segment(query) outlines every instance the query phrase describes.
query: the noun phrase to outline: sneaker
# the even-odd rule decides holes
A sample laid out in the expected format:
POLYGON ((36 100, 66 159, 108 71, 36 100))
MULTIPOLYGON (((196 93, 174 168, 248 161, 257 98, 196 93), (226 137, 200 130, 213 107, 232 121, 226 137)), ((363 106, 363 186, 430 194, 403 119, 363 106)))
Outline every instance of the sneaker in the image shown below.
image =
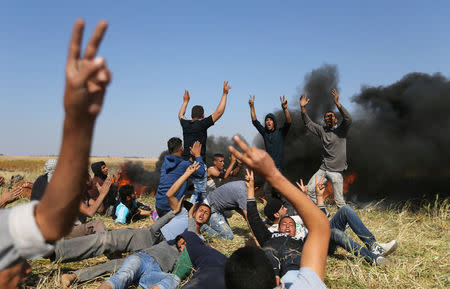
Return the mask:
POLYGON ((384 243, 376 242, 372 245, 371 249, 372 253, 383 256, 383 257, 387 256, 392 253, 397 249, 398 245, 397 241, 396 240, 392 240, 392 241, 388 243, 384 243))
POLYGON ((382 256, 378 256, 375 261, 374 264, 378 266, 384 266, 390 264, 390 261, 386 258, 385 258, 382 256))

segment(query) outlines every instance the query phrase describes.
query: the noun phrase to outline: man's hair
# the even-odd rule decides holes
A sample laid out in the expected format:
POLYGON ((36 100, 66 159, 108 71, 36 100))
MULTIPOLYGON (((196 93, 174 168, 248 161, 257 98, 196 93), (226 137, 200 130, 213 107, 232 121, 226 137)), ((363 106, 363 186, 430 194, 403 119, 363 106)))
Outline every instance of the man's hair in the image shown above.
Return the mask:
POLYGON ((202 106, 200 105, 196 105, 192 107, 191 114, 192 119, 197 118, 202 118, 202 117, 204 114, 204 110, 202 106))
POLYGON ((134 186, 132 185, 123 185, 125 186, 121 186, 119 190, 119 195, 121 202, 125 202, 127 197, 131 196, 134 192, 134 186))
POLYGON ((281 217, 279 221, 279 224, 281 224, 282 220, 286 219, 284 218, 288 218, 291 219, 295 224, 295 220, 290 216, 286 215, 286 216, 281 217))
POLYGON ((224 158, 224 155, 220 153, 215 153, 217 154, 214 154, 213 158, 214 156, 214 160, 216 160, 218 158, 224 158))
POLYGON ((175 239, 175 244, 177 248, 178 249, 179 249, 178 245, 178 241, 185 238, 182 237, 182 235, 177 235, 175 239))
POLYGON ((182 145, 182 140, 180 138, 176 137, 172 137, 167 143, 168 147, 168 151, 170 155, 171 154, 177 151, 182 145))
POLYGON ((276 285, 275 273, 270 262, 263 251, 259 248, 247 246, 239 249, 234 252, 227 261, 225 267, 225 284, 228 289, 273 289, 276 285))
POLYGON ((328 113, 332 113, 335 117, 336 116, 335 112, 331 110, 326 111, 324 114, 324 118, 328 113))

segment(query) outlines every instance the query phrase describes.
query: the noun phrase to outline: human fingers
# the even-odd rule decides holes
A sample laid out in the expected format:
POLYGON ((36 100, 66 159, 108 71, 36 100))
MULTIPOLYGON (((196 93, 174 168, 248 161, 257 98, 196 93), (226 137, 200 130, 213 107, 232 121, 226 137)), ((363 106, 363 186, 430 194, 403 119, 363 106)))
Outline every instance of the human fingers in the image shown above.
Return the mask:
POLYGON ((98 24, 86 48, 84 56, 84 59, 92 59, 95 57, 96 53, 104 35, 108 25, 106 21, 105 20, 101 20, 98 24))
POLYGON ((73 30, 70 41, 69 48, 68 57, 68 61, 74 61, 79 58, 80 54, 81 47, 81 43, 84 27, 84 21, 81 19, 77 19, 77 20, 74 25, 73 30))
POLYGON ((239 136, 235 135, 233 138, 233 139, 236 143, 241 149, 244 153, 248 152, 249 151, 249 147, 247 145, 239 136))
POLYGON ((321 177, 319 181, 319 183, 323 184, 323 181, 324 175, 325 174, 321 175, 321 177))

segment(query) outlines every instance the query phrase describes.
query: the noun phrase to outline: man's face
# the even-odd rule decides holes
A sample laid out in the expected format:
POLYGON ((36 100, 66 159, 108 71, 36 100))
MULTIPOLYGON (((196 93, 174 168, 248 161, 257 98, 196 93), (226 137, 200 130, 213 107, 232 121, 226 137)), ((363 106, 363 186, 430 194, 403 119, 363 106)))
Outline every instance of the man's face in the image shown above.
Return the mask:
POLYGON ((195 218, 196 223, 201 225, 206 223, 207 222, 208 222, 210 215, 210 210, 207 206, 201 205, 196 211, 194 215, 194 220, 195 218))
POLYGON ((10 289, 11 288, 22 288, 20 287, 19 287, 21 283, 25 281, 27 277, 31 272, 31 267, 27 262, 23 262, 1 271, 0 272, 0 288, 10 289))
POLYGON ((294 220, 291 218, 283 218, 279 224, 279 226, 278 231, 284 233, 288 234, 290 236, 294 237, 296 233, 296 228, 294 220))
POLYGON ((337 119, 334 113, 332 112, 327 112, 324 116, 324 121, 327 127, 330 128, 334 127, 337 123, 337 119))
POLYGON ((270 131, 274 130, 274 122, 272 118, 266 118, 265 123, 266 128, 270 131))
POLYGON ((106 165, 102 165, 101 168, 102 172, 104 175, 108 175, 108 169, 106 165))
POLYGON ((224 166, 224 158, 222 157, 216 157, 213 162, 214 166, 220 171, 223 170, 224 166))
POLYGON ((186 243, 186 241, 182 238, 181 238, 177 241, 176 246, 177 248, 180 253, 182 252, 185 247, 186 243))

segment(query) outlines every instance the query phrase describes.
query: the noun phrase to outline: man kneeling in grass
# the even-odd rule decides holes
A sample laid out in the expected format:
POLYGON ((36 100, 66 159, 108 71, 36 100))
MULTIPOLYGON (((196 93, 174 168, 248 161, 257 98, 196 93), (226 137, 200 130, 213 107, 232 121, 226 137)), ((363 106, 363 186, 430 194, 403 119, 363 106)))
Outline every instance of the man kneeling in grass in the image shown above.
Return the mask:
MULTIPOLYGON (((270 156, 264 151, 253 147, 249 148, 239 137, 235 136, 234 139, 243 152, 241 152, 230 146, 230 151, 247 166, 266 179, 269 184, 277 191, 281 193, 288 201, 292 203, 296 210, 302 218, 309 232, 309 234, 303 246, 300 268, 296 268, 287 272, 283 278, 288 284, 292 283, 291 288, 327 288, 323 282, 329 241, 330 237, 330 225, 327 218, 320 210, 307 196, 303 194, 282 175, 276 167, 270 156)), ((255 288, 261 289, 268 288, 274 288, 278 281, 274 278, 265 278, 268 276, 276 277, 274 273, 268 274, 263 270, 254 270, 255 266, 261 262, 268 262, 268 259, 258 258, 257 253, 249 252, 242 257, 238 249, 230 258, 225 268, 225 281, 228 289, 237 289, 244 288, 248 289, 255 288)))

